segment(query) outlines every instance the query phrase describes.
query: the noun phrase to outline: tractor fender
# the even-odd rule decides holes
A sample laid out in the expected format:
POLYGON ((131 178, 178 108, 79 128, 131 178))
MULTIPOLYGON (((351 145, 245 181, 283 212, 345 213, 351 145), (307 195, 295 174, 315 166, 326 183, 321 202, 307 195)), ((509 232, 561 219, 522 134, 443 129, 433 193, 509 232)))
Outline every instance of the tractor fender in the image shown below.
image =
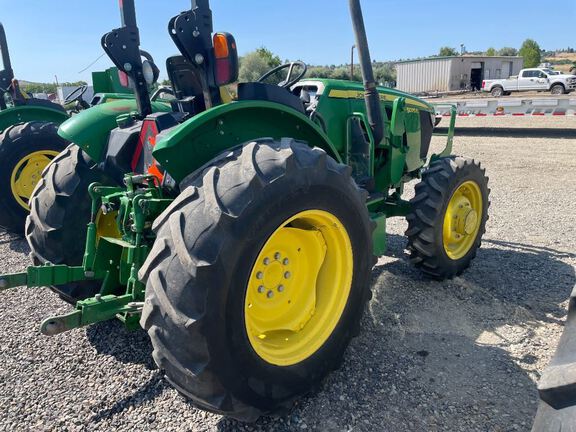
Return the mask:
POLYGON ((52 122, 58 124, 60 124, 69 118, 66 112, 58 109, 41 106, 18 106, 1 111, 0 112, 0 132, 2 132, 9 127, 13 125, 25 123, 32 121, 39 121, 52 122))
MULTIPOLYGON (((136 100, 121 100, 97 105, 75 115, 61 125, 58 132, 61 137, 79 146, 83 150, 97 163, 102 161, 104 157, 108 142, 109 133, 114 129, 118 127, 117 120, 118 116, 137 111, 137 107, 136 100)), ((162 102, 153 102, 152 106, 153 112, 167 112, 171 111, 170 105, 162 102)))
POLYGON ((333 144, 321 128, 304 115, 289 107, 277 103, 265 101, 241 101, 217 106, 196 116, 158 136, 153 153, 154 159, 178 182, 213 159, 222 152, 259 138, 268 138, 279 139, 287 137, 305 141, 311 146, 321 148, 337 161, 341 163, 341 158, 333 144))

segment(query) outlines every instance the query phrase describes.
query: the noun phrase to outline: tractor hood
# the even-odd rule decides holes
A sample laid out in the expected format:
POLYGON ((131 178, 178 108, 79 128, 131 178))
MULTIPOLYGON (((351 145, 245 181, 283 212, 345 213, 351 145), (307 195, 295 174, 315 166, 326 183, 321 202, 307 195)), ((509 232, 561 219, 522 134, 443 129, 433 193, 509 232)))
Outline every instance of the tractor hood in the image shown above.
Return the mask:
MULTIPOLYGON (((100 162, 104 154, 107 144, 110 131, 117 127, 117 119, 119 115, 137 111, 136 100, 121 100, 95 106, 74 116, 61 125, 58 132, 61 137, 79 146, 96 162, 100 162)), ((170 105, 162 102, 153 102, 152 105, 153 112, 167 112, 171 111, 170 105)))

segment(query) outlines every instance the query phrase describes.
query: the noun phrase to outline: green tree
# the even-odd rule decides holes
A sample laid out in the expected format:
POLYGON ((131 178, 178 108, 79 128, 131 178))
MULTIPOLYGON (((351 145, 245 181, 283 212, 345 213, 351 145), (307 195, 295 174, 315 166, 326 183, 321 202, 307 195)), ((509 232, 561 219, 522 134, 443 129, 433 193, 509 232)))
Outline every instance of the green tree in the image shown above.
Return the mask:
POLYGON ((439 51, 439 56, 443 57, 452 56, 457 56, 458 54, 457 50, 454 48, 449 47, 445 46, 446 47, 441 47, 439 51))
MULTIPOLYGON (((254 51, 247 54, 240 59, 239 82, 252 82, 256 81, 268 71, 278 66, 282 63, 280 58, 265 47, 261 47, 254 51)), ((283 77, 281 73, 280 73, 272 77, 266 81, 270 83, 280 82, 283 77)))
POLYGON ((503 56, 517 56, 518 54, 518 50, 512 47, 503 47, 498 51, 498 55, 503 56))
POLYGON ((491 47, 489 48, 488 48, 485 54, 487 55, 485 56, 496 56, 497 54, 497 52, 495 48, 491 47))
POLYGON ((540 47, 537 42, 531 39, 526 39, 523 43, 519 51, 519 55, 524 58, 524 67, 527 68, 536 67, 540 64, 541 60, 541 51, 540 47))
POLYGON ((242 82, 255 82, 269 70, 270 70, 270 66, 264 57, 256 51, 244 55, 240 60, 239 81, 242 82))
POLYGON ((276 55, 268 49, 266 47, 262 46, 255 51, 265 60, 268 65, 270 69, 280 66, 282 62, 279 56, 276 55))

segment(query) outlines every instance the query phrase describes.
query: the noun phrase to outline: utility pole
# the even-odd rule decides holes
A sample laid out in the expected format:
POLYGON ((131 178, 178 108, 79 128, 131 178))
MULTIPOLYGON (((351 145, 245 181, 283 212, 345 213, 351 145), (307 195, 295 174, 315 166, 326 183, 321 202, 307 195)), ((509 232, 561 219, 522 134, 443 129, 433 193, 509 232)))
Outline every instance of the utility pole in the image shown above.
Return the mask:
POLYGON ((351 50, 351 64, 350 77, 350 81, 354 81, 354 50, 356 47, 356 45, 352 45, 351 50))

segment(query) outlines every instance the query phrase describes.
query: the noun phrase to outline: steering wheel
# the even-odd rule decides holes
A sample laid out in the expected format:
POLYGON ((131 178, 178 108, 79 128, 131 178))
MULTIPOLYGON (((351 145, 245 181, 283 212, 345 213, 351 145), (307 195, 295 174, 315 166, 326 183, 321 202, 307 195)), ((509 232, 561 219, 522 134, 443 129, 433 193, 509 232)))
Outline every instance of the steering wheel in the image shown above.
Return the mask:
POLYGON ((66 97, 63 103, 65 105, 69 104, 77 100, 80 100, 82 97, 86 92, 88 88, 88 86, 86 85, 82 85, 77 88, 71 93, 66 97))
POLYGON ((299 81, 306 75, 308 68, 306 64, 300 61, 294 61, 296 62, 287 63, 279 66, 271 70, 261 77, 257 82, 264 82, 266 79, 284 69, 289 69, 287 78, 283 81, 278 84, 278 86, 289 89, 291 87, 299 81), (298 67, 302 69, 301 73, 297 77, 292 79, 294 73, 294 69, 298 67))

